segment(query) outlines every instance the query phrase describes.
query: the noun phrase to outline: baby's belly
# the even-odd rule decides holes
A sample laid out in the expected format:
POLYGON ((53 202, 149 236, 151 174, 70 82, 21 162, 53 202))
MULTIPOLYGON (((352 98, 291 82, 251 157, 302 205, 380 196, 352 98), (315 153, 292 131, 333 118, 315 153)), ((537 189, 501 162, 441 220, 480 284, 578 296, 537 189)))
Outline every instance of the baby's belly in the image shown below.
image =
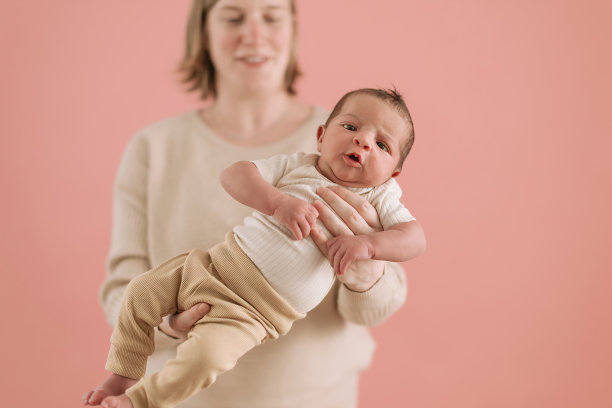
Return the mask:
POLYGON ((234 229, 236 240, 241 248, 260 270, 263 275, 270 284, 296 311, 304 313, 312 309, 320 303, 331 288, 335 278, 333 270, 328 261, 319 250, 310 237, 300 240, 290 239, 284 231, 273 225, 266 225, 263 229, 261 223, 266 220, 257 220, 252 217, 248 217, 244 224, 234 229))

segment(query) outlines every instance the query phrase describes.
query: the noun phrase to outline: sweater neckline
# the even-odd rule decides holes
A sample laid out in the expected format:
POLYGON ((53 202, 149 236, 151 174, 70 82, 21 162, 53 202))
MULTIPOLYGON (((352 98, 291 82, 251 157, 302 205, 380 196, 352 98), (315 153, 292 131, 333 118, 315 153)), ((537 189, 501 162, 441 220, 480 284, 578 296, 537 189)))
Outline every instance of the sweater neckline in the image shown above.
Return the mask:
POLYGON ((307 118, 288 136, 271 142, 252 146, 241 145, 232 143, 226 139, 219 136, 210 128, 202 118, 200 114, 200 110, 193 110, 189 115, 191 120, 202 130, 202 134, 206 135, 210 142, 217 144, 220 148, 232 150, 243 150, 248 151, 267 150, 292 144, 298 139, 310 136, 314 139, 317 135, 304 135, 309 131, 322 123, 314 123, 320 121, 320 117, 324 115, 326 110, 319 106, 313 105, 307 118))

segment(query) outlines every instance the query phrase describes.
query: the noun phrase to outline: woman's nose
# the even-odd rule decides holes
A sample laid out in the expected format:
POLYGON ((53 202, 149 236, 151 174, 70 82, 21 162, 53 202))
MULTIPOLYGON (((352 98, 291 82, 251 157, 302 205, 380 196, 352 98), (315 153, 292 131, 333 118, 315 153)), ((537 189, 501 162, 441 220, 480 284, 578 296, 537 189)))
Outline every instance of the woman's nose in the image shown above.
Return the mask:
POLYGON ((366 138, 365 137, 355 136, 353 139, 353 143, 357 146, 359 146, 365 150, 365 151, 369 151, 371 147, 366 138))
POLYGON ((243 26, 243 39, 245 43, 250 44, 256 44, 260 43, 263 37, 263 22, 256 16, 252 16, 246 19, 245 23, 243 26))

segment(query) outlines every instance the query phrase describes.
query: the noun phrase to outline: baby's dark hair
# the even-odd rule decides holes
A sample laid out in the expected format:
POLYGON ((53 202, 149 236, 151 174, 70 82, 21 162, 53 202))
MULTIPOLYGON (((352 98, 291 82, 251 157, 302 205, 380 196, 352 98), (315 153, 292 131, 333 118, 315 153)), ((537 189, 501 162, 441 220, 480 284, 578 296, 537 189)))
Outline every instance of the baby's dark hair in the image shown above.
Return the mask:
POLYGON ((370 95, 379 98, 397 110, 406 121, 408 125, 408 135, 401 147, 399 163, 397 168, 401 169, 405 160, 413 145, 415 136, 413 123, 410 113, 402 96, 395 88, 391 89, 362 88, 348 92, 337 102, 326 122, 324 127, 327 127, 330 121, 335 117, 339 115, 344 104, 350 97, 360 94, 370 95))

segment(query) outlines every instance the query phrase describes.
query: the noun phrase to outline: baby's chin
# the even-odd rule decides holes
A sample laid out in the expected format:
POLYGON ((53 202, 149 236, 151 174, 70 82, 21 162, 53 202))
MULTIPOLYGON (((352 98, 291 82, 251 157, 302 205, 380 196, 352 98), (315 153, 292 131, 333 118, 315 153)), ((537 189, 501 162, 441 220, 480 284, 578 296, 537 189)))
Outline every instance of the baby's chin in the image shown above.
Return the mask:
MULTIPOLYGON (((370 182, 358 179, 344 179, 337 177, 332 178, 325 176, 335 183, 343 187, 358 188, 370 188, 376 186, 380 184, 374 184, 370 182)), ((381 184, 385 182, 384 180, 381 184)))
POLYGON ((334 172, 330 166, 320 166, 320 160, 315 167, 319 173, 332 182, 343 187, 358 188, 371 188, 385 183, 391 176, 377 184, 377 180, 368 180, 357 176, 362 174, 362 172, 358 172, 358 174, 349 174, 354 172, 348 172, 344 175, 339 173, 334 172))
POLYGON ((391 175, 390 177, 378 180, 366 180, 356 179, 348 181, 345 180, 335 181, 338 184, 344 187, 361 188, 371 188, 383 185, 392 178, 391 175))

